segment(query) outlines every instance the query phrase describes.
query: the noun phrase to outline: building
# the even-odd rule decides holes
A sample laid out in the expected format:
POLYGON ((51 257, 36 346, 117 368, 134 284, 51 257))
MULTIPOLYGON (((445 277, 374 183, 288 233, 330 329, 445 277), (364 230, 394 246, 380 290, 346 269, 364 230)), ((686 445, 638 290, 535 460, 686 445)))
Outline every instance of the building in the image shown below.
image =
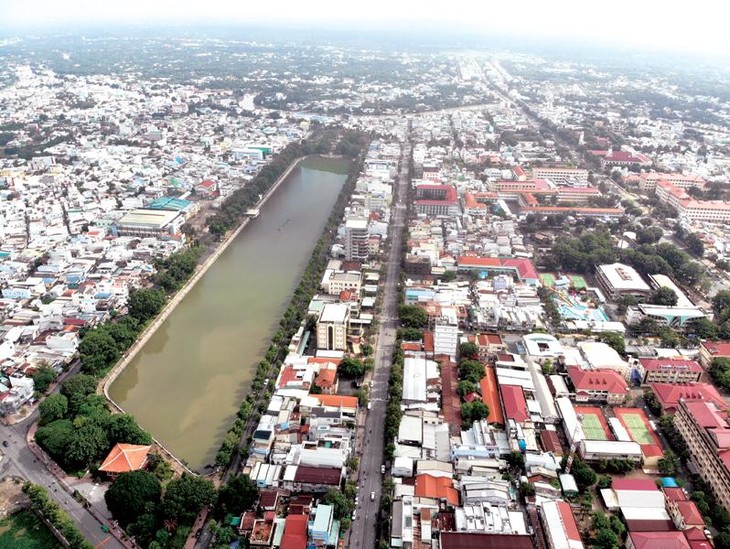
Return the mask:
POLYGON ((344 291, 352 291, 357 294, 359 294, 361 287, 361 272, 346 272, 336 271, 331 274, 329 279, 324 283, 326 294, 339 296, 344 291))
POLYGON ((667 532, 630 532, 626 540, 625 545, 626 549, 690 549, 691 547, 685 536, 682 532, 673 531, 667 532))
POLYGON ((136 445, 132 444, 118 443, 112 449, 98 470, 114 477, 119 474, 143 469, 146 466, 151 446, 147 445, 136 445))
POLYGON ((441 531, 439 540, 441 549, 534 549, 533 538, 529 535, 495 534, 487 534, 464 532, 451 532, 441 531))
POLYGON ((638 297, 646 297, 651 295, 652 291, 648 284, 644 281, 636 270, 630 266, 619 263, 599 265, 596 269, 596 276, 600 286, 611 298, 615 299, 625 295, 632 295, 638 297))
POLYGON ((680 401, 674 417, 674 424, 687 445, 692 464, 711 489, 719 504, 726 509, 730 509, 730 432, 724 407, 720 410, 714 402, 698 401, 680 401))
POLYGON ((179 211, 148 209, 138 209, 125 214, 116 224, 116 232, 121 236, 154 237, 170 236, 178 234, 185 220, 184 215, 179 211))
POLYGON ((548 179, 558 185, 587 186, 588 182, 588 178, 589 174, 588 170, 582 169, 562 167, 553 168, 539 167, 532 168, 532 175, 534 179, 548 179), (577 183, 581 185, 576 185, 577 183))
POLYGON ((609 150, 606 155, 602 157, 601 164, 603 169, 615 167, 641 168, 651 166, 652 162, 648 157, 642 154, 621 150, 617 151, 613 151, 609 150))
POLYGON ((702 308, 693 305, 685 306, 667 306, 639 303, 638 305, 629 307, 626 314, 626 319, 627 323, 632 324, 638 323, 645 318, 649 318, 664 326, 668 326, 676 328, 683 328, 688 322, 709 316, 702 308))
POLYGON ((648 192, 654 192, 659 181, 666 181, 681 189, 686 190, 690 188, 695 188, 704 189, 706 183, 704 179, 698 176, 694 175, 675 174, 654 172, 641 173, 638 178, 638 183, 641 191, 648 192))
POLYGON ((345 351, 347 348, 347 339, 350 316, 350 305, 343 303, 326 303, 322 309, 317 324, 317 348, 320 350, 328 350, 345 351))
POLYGON ((651 383, 651 387, 664 413, 673 414, 682 400, 691 401, 700 401, 713 402, 722 410, 725 406, 725 401, 723 397, 713 385, 706 383, 692 383, 686 384, 664 383, 651 383))
POLYGON ((568 374, 575 389, 575 398, 576 402, 604 402, 608 404, 620 404, 624 403, 628 394, 628 386, 623 376, 616 371, 610 369, 588 370, 584 370, 577 366, 572 366, 568 368, 568 374))
POLYGON ((546 540, 550 549, 581 549, 584 547, 579 533, 577 524, 570 505, 564 501, 545 501, 540 504, 542 512, 540 516, 545 534, 546 540))
POLYGON ((702 376, 703 370, 699 363, 693 360, 675 359, 638 359, 644 371, 643 384, 654 383, 687 383, 698 382, 702 376))
POLYGON ((528 259, 523 259, 517 258, 513 259, 475 256, 476 255, 465 255, 457 257, 457 262, 458 270, 464 272, 478 272, 484 276, 508 275, 520 281, 533 286, 539 286, 540 282, 538 274, 532 262, 528 259))
POLYGON ((459 202, 455 187, 451 185, 431 185, 425 184, 416 186, 416 196, 415 205, 417 213, 432 216, 452 216, 459 215, 460 211, 459 202))
POLYGON ((581 458, 588 462, 597 462, 603 460, 621 459, 632 461, 638 464, 642 459, 642 452, 639 444, 632 441, 583 440, 579 442, 578 452, 581 458))
POLYGON ((538 206, 532 205, 521 208, 520 213, 521 217, 529 214, 533 214, 549 216, 555 216, 559 215, 589 218, 612 219, 618 219, 624 215, 624 211, 619 208, 599 208, 572 206, 538 206))
POLYGON ((455 360, 459 339, 459 331, 458 326, 442 322, 437 322, 434 327, 433 338, 434 336, 434 355, 447 355, 451 360, 455 360))
POLYGON ((702 221, 718 223, 722 223, 730 221, 730 203, 722 200, 700 200, 694 199, 684 190, 667 181, 659 181, 656 185, 656 195, 660 202, 667 204, 676 209, 680 218, 692 221, 702 221))
POLYGON ((356 218, 354 219, 348 219, 345 224, 345 259, 348 261, 354 261, 363 262, 367 260, 369 252, 368 219, 356 218))
POLYGON ((703 341, 700 345, 699 363, 706 369, 709 368, 715 358, 730 358, 730 341, 703 341))

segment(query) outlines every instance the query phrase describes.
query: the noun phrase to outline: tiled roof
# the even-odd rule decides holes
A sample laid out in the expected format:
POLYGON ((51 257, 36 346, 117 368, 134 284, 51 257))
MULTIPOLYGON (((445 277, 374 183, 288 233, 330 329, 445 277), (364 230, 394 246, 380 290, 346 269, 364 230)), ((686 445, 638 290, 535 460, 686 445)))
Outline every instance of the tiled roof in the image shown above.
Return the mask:
POLYGON ((705 383, 671 384, 669 383, 652 383, 650 385, 653 390, 663 409, 676 409, 680 400, 690 401, 695 400, 714 402, 721 406, 725 405, 724 399, 713 385, 705 383))
POLYGON ((529 413, 527 407, 526 401, 522 387, 510 385, 500 385, 500 390, 504 407, 504 414, 506 418, 514 419, 516 422, 521 423, 529 419, 529 413))
POLYGON ((436 477, 426 474, 422 474, 416 476, 415 487, 415 495, 419 497, 426 497, 438 499, 444 499, 452 505, 457 506, 459 503, 459 492, 453 486, 453 480, 449 477, 436 477))
POLYGON ((635 549, 687 549, 690 547, 684 535, 680 532, 634 532, 629 534, 632 542, 635 549))
POLYGON ((623 377, 617 371, 608 369, 584 370, 577 366, 572 366, 568 368, 568 373, 577 391, 590 391, 594 390, 605 391, 612 394, 626 394, 628 387, 623 377))
POLYGON ((144 465, 151 447, 147 445, 138 445, 117 443, 99 468, 99 470, 109 473, 121 473, 133 471, 141 469, 144 465))

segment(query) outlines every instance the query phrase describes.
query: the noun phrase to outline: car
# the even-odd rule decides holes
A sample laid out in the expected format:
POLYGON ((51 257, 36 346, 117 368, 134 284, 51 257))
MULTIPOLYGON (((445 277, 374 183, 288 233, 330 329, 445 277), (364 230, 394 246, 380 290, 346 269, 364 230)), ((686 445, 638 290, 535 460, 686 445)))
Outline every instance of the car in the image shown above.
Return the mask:
POLYGON ((4 447, 8 447, 9 445, 8 441, 3 439, 2 444, 4 447))
POLYGON ((371 410, 372 408, 372 403, 370 402, 368 402, 367 407, 368 410, 371 410))
POLYGON ((385 474, 385 465, 383 465, 385 464, 381 465, 381 474, 385 474))
POLYGON ((374 501, 375 497, 375 493, 374 491, 370 493, 370 497, 371 501, 374 501))

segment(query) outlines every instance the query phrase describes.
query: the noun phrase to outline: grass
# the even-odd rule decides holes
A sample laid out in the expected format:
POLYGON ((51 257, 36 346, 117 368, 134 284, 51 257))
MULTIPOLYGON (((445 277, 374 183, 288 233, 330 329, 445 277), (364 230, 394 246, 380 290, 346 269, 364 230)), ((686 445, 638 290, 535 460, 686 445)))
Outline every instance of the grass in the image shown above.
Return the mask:
POLYGON ((599 419, 594 414, 584 414, 582 426, 584 433, 589 440, 606 440, 608 439, 599 419))
POLYGON ((349 172, 351 164, 351 160, 344 158, 329 158, 316 155, 311 155, 302 160, 300 164, 301 167, 307 168, 320 171, 324 171, 343 175, 347 175, 349 172))
POLYGON ((656 444, 640 415, 636 414, 623 414, 622 418, 629 429, 634 440, 640 444, 645 445, 656 444))
POLYGON ((6 518, 0 521, 0 547, 18 549, 53 549, 62 547, 50 531, 31 511, 21 510, 6 518))

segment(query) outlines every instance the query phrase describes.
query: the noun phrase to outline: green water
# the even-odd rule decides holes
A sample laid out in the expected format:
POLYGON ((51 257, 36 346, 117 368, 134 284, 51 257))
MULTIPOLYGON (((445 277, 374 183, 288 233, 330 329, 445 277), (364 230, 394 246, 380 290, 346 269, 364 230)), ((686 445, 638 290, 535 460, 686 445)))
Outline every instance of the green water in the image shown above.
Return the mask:
POLYGON ((345 180, 345 175, 297 167, 262 207, 260 216, 249 223, 187 295, 110 388, 110 396, 179 458, 186 460, 194 470, 212 462, 218 447, 250 385, 256 365, 263 357, 272 336, 307 263, 345 180))

